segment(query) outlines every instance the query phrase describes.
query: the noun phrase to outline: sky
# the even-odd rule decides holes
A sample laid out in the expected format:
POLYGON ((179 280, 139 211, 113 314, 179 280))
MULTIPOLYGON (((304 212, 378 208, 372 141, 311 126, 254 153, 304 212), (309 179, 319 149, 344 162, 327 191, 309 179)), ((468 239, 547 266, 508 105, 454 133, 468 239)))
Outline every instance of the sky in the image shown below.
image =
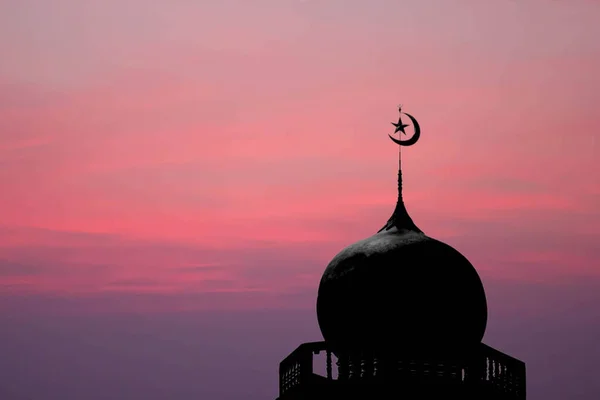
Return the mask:
POLYGON ((48 399, 261 399, 277 397, 277 364, 300 343, 321 339, 314 311, 318 282, 328 262, 345 246, 375 233, 392 213, 396 198, 397 148, 388 138, 399 104, 418 119, 423 133, 418 144, 403 151, 404 201, 414 221, 428 235, 454 246, 476 266, 488 296, 489 320, 484 342, 528 363, 528 399, 598 399, 600 384, 594 374, 600 352, 600 210, 600 115, 595 108, 600 102, 600 3, 589 0, 560 1, 386 0, 288 0, 154 1, 0 0, 0 396, 3 400, 48 399))

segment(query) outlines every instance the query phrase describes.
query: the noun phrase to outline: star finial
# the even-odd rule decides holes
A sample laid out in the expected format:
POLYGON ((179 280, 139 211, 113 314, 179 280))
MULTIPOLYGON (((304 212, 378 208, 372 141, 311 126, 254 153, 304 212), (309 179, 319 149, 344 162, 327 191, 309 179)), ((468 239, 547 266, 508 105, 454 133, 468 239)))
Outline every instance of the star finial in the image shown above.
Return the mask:
POLYGON ((401 103, 398 108, 399 114, 400 112, 399 118, 397 123, 392 122, 392 126, 393 124, 396 128, 394 132, 394 133, 401 132, 405 135, 406 135, 405 128, 409 126, 408 124, 403 124, 403 123, 401 119, 402 110, 401 112, 402 107, 401 103))

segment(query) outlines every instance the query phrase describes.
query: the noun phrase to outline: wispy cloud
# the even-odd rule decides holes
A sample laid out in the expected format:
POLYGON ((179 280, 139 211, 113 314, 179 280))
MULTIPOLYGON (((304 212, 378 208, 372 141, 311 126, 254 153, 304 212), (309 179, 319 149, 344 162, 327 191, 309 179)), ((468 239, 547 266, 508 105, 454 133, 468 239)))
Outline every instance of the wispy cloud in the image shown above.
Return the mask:
POLYGON ((571 274, 596 276, 599 217, 598 120, 593 104, 597 104, 599 90, 593 78, 600 65, 589 5, 545 4, 543 14, 532 3, 489 6, 458 1, 444 6, 425 1, 408 5, 377 1, 366 8, 357 2, 346 2, 343 16, 336 12, 336 2, 265 2, 265 9, 234 0, 216 4, 143 5, 137 0, 90 5, 68 0, 52 7, 32 0, 0 9, 0 47, 7 61, 0 66, 0 218, 0 253, 3 290, 46 293, 94 293, 104 290, 127 292, 275 292, 314 290, 324 266, 341 247, 375 232, 390 215, 395 200, 396 150, 386 137, 398 101, 420 120, 424 133, 417 147, 403 149, 405 200, 414 220, 429 234, 455 245, 488 276, 534 280, 538 270, 550 281, 571 274), (412 16, 396 24, 395 12, 412 16), (512 30, 506 31, 503 20, 512 20, 512 30), (443 7, 455 17, 444 18, 443 7))

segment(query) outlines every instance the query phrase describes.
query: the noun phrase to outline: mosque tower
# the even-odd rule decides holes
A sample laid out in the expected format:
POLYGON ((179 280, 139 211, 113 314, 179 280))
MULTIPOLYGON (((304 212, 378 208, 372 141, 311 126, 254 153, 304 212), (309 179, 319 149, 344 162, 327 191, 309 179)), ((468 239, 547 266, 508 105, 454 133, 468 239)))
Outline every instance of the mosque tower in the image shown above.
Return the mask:
MULTIPOLYGON (((279 400, 358 399, 391 399, 424 400, 449 398, 482 400, 526 399, 525 363, 482 343, 487 321, 487 303, 483 285, 475 269, 463 255, 449 245, 428 236, 416 226, 406 209, 402 195, 402 169, 399 161, 397 204, 391 217, 376 234, 348 246, 332 259, 321 278, 316 305, 318 322, 325 341, 302 344, 279 364, 279 400), (326 354, 323 374, 316 373, 313 357, 317 354, 326 354)), ((402 116, 406 115, 412 123, 414 134, 409 140, 391 138, 400 148, 415 144, 420 136, 420 126, 414 117, 401 109, 395 132, 406 134, 402 116)))

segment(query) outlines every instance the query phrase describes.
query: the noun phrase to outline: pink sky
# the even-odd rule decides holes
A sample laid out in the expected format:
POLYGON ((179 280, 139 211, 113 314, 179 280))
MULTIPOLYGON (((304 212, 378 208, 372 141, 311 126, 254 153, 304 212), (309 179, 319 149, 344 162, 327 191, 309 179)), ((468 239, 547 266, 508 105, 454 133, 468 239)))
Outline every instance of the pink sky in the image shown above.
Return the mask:
POLYGON ((527 362, 529 400, 599 399, 600 383, 597 379, 600 295, 600 112, 600 2, 591 0, 423 0, 413 1, 387 0, 0 0, 0 399, 114 400, 119 399, 265 399, 277 397, 277 363, 303 341, 321 340, 314 310, 319 278, 331 258, 345 246, 375 233, 388 219, 396 202, 397 147, 388 139, 399 103, 422 124, 420 143, 403 151, 405 202, 416 224, 428 235, 451 244, 471 260, 484 282, 490 315, 484 342, 527 362))
POLYGON ((392 213, 396 192, 396 148, 387 137, 399 102, 422 123, 422 140, 404 152, 405 202, 417 225, 431 236, 450 243, 471 260, 483 278, 556 283, 571 279, 600 279, 600 211, 599 129, 600 67, 598 4, 592 1, 477 2, 473 1, 228 1, 211 2, 116 0, 98 2, 25 0, 0 3, 0 216, 0 296, 37 294, 80 296, 103 293, 231 293, 229 307, 263 307, 287 293, 310 293, 290 306, 313 308, 313 294, 326 264, 342 247, 376 232, 392 213))

